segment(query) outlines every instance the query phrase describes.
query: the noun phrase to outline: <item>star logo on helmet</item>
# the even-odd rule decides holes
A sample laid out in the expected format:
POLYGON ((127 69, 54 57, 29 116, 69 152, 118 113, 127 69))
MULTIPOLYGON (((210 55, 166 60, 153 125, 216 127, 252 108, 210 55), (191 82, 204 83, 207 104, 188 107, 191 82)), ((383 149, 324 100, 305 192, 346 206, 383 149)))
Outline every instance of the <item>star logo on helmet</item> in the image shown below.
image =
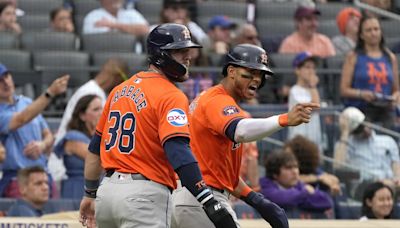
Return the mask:
POLYGON ((268 58, 266 54, 264 52, 262 55, 261 53, 260 59, 261 57, 261 62, 265 64, 269 63, 268 62, 268 58))
POLYGON ((186 28, 182 31, 182 33, 185 39, 191 39, 190 31, 186 28))

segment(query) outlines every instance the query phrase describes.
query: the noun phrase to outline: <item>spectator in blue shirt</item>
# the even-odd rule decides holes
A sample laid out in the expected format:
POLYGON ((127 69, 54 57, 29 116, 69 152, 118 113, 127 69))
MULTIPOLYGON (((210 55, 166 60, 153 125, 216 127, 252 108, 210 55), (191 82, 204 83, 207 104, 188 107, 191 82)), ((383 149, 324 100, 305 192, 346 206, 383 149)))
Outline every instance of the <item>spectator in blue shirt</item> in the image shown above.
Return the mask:
POLYGON ((55 147, 54 151, 58 156, 62 156, 66 170, 67 179, 62 181, 61 186, 61 198, 70 198, 81 199, 84 194, 84 163, 90 141, 95 132, 96 125, 102 113, 102 102, 101 98, 95 95, 86 95, 79 100, 73 112, 72 117, 68 125, 66 134, 55 147))
POLYGON ((45 171, 42 167, 38 166, 35 166, 27 168, 21 169, 18 173, 18 180, 19 188, 22 198, 17 200, 15 204, 7 211, 7 216, 14 217, 38 217, 43 215, 43 209, 49 198, 49 192, 48 177, 45 171))
POLYGON ((318 212, 322 212, 333 207, 333 202, 328 193, 319 190, 308 184, 306 184, 299 179, 299 172, 298 163, 293 153, 288 151, 273 152, 267 159, 266 164, 266 177, 260 179, 261 193, 267 198, 273 202, 286 209, 296 208, 318 212))
POLYGON ((55 80, 49 87, 44 94, 40 96, 34 101, 24 96, 15 94, 15 88, 13 79, 11 74, 3 64, 0 64, 0 141, 4 146, 6 150, 6 157, 2 166, 3 176, 0 182, 0 196, 15 198, 19 196, 16 180, 17 171, 23 168, 34 166, 47 167, 47 153, 52 146, 53 142, 53 137, 50 130, 41 113, 51 101, 53 97, 65 92, 68 84, 69 76, 65 75, 55 80))

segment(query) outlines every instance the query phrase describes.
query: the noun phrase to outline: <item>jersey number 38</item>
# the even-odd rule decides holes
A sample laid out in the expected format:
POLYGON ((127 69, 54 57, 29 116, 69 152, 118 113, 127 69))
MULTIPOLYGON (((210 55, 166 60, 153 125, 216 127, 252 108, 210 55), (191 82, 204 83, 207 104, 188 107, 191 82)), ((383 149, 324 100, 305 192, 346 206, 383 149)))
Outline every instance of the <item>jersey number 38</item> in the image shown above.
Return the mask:
POLYGON ((121 116, 121 113, 118 111, 111 111, 108 120, 110 124, 108 132, 108 138, 105 142, 106 144, 105 148, 107 152, 108 151, 116 146, 118 147, 120 153, 126 154, 130 154, 134 150, 135 144, 135 137, 134 133, 136 129, 136 122, 134 114, 131 112, 126 113, 121 116))

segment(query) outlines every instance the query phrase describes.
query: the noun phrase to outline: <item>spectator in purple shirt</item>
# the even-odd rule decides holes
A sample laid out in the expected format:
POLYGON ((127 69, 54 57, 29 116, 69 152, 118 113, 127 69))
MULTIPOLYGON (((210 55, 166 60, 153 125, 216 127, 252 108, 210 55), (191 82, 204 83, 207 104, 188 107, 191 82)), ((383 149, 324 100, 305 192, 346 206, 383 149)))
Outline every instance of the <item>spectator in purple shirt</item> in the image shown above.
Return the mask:
POLYGON ((333 207, 333 202, 330 196, 326 193, 315 188, 308 184, 304 184, 299 178, 299 173, 298 162, 292 152, 286 151, 273 152, 267 159, 266 164, 266 177, 260 179, 261 193, 267 198, 273 202, 286 209, 291 208, 296 208, 318 212, 318 211, 322 212, 333 207))

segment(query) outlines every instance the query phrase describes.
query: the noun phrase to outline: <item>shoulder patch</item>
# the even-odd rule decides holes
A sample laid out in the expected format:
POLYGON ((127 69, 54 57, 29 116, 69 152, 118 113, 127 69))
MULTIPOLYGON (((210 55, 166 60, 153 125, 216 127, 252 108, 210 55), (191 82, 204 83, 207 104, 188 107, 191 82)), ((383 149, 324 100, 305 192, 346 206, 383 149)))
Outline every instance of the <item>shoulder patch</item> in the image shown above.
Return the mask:
POLYGON ((173 109, 169 111, 167 115, 167 119, 168 123, 172 125, 172 126, 179 127, 187 125, 188 122, 186 113, 183 110, 179 109, 173 109))
POLYGON ((238 113, 239 113, 239 109, 235 106, 228 106, 224 108, 223 111, 223 115, 228 116, 238 113))

